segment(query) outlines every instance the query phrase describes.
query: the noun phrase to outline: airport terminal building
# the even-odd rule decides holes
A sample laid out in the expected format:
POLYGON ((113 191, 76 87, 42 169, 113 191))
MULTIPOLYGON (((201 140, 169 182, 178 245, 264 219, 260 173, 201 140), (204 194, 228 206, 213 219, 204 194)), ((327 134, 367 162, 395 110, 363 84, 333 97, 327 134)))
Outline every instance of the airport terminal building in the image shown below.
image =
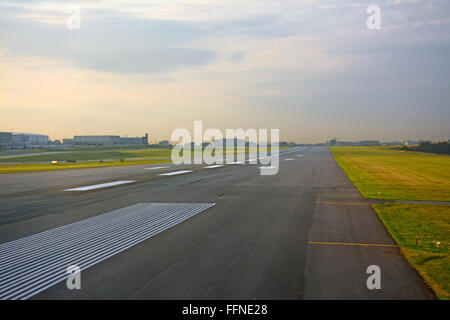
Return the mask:
POLYGON ((37 147, 46 146, 49 140, 47 135, 36 134, 26 133, 4 132, 0 132, 0 148, 18 148, 33 147, 37 147))
POLYGON ((73 140, 71 139, 64 139, 63 142, 65 143, 70 141, 74 145, 103 145, 107 146, 118 145, 148 145, 148 133, 143 137, 121 137, 117 135, 92 135, 74 136, 73 140))

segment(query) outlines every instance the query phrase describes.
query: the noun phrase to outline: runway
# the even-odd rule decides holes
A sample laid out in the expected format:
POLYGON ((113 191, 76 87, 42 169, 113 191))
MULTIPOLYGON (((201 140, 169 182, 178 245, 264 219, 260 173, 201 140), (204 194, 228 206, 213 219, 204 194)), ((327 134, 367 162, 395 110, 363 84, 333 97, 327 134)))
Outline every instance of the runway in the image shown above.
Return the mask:
MULTIPOLYGON (((333 159, 326 147, 309 147, 288 150, 281 157, 278 175, 260 176, 260 164, 236 164, 217 167, 204 165, 183 165, 163 164, 53 171, 35 173, 5 174, 0 176, 0 247, 9 241, 18 240, 28 236, 77 223, 90 224, 88 219, 101 219, 100 215, 115 212, 128 212, 129 208, 151 203, 184 204, 213 204, 160 232, 149 237, 82 270, 80 290, 68 290, 64 280, 28 298, 35 299, 434 299, 433 295, 412 267, 410 267, 368 203, 363 199, 333 159), (378 265, 381 270, 381 289, 369 290, 366 285, 367 269, 371 265, 378 265), (109 183, 106 187, 75 191, 64 190, 109 183), (185 171, 176 175, 160 175, 177 171, 185 171), (120 184, 114 181, 133 181, 120 184)), ((116 228, 113 240, 119 243, 135 236, 122 230, 131 230, 124 217, 116 228)), ((94 223, 91 238, 81 238, 77 245, 89 244, 96 237, 108 237, 108 233, 101 233, 94 223)), ((64 254, 72 255, 71 247, 56 243, 51 245, 64 254)), ((151 227, 154 220, 144 216, 140 219, 151 227)), ((40 254, 33 249, 22 249, 29 254, 40 254)), ((104 242, 103 250, 110 252, 109 242, 104 242)), ((22 253, 16 259, 33 259, 22 253)), ((22 278, 28 275, 16 271, 15 276, 22 278)), ((91 252, 80 251, 83 258, 91 252)), ((74 258, 69 263, 83 263, 74 258)), ((53 267, 63 269, 64 263, 53 267)), ((95 241, 90 250, 96 250, 95 241)))

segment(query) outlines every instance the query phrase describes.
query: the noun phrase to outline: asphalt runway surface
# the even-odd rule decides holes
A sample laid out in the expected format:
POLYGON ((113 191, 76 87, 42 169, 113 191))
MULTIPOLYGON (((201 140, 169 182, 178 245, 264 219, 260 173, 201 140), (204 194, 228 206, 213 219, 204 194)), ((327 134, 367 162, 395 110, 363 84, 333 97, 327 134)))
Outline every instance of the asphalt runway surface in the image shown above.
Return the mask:
MULTIPOLYGON (((160 164, 8 174, 0 175, 0 246, 6 247, 9 241, 18 240, 19 250, 23 250, 22 238, 59 227, 74 231, 80 225, 95 225, 96 230, 109 226, 104 218, 116 214, 119 224, 109 223, 114 230, 101 236, 119 243, 140 234, 131 235, 131 219, 137 219, 135 225, 154 227, 154 222, 136 208, 148 208, 150 203, 209 204, 183 218, 182 206, 173 215, 161 210, 162 219, 176 221, 123 250, 96 263, 81 272, 81 290, 69 290, 64 280, 29 298, 34 299, 434 299, 434 295, 412 267, 408 264, 376 215, 335 162, 325 146, 281 150, 280 167, 278 174, 271 176, 260 176, 259 164, 240 164, 204 169, 205 165, 186 165, 160 164), (369 265, 378 265, 381 271, 381 289, 368 290, 366 283, 369 265), (62 191, 68 189, 111 182, 116 180, 134 181, 126 184, 84 191, 62 191), (158 174, 181 170, 190 171, 180 175, 164 176, 158 174), (167 166, 153 170, 145 168, 167 166)), ((84 235, 100 245, 100 234, 86 231, 84 235)), ((111 245, 104 241, 104 253, 114 252, 111 245)), ((16 277, 28 277, 27 273, 14 270, 16 277)), ((71 241, 77 238, 69 232, 61 232, 71 241)), ((53 245, 62 250, 64 242, 55 240, 53 245)), ((30 250, 28 254, 35 255, 41 251, 30 250)))

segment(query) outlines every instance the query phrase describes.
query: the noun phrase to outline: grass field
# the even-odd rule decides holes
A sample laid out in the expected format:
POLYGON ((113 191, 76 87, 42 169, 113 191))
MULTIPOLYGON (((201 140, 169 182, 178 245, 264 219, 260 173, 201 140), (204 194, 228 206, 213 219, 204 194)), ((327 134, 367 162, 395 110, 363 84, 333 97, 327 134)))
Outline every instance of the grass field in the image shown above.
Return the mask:
POLYGON ((400 247, 403 254, 419 273, 433 289, 437 296, 441 299, 450 299, 450 256, 449 252, 450 230, 450 206, 446 205, 404 204, 393 204, 389 205, 379 204, 375 204, 373 207, 388 230, 400 247), (437 247, 437 242, 441 242, 440 247, 437 247))
POLYGON ((93 162, 69 163, 61 163, 55 164, 47 163, 25 164, 10 164, 0 165, 0 173, 28 172, 55 170, 71 169, 90 168, 102 167, 121 166, 158 163, 169 162, 166 160, 152 159, 154 160, 142 160, 122 161, 118 160, 114 161, 101 162, 97 161, 93 162))
POLYGON ((165 148, 158 146, 136 146, 127 145, 123 146, 83 146, 61 147, 41 147, 37 148, 15 149, 0 149, 0 156, 4 155, 25 154, 29 154, 47 152, 75 151, 99 151, 122 150, 127 150, 146 149, 153 148, 151 149, 165 148))
POLYGON ((450 201, 450 156, 446 155, 429 154, 407 151, 392 150, 384 147, 330 147, 331 152, 338 163, 353 183, 366 198, 380 198, 380 194, 385 199, 450 201))
MULTIPOLYGON (((154 148, 126 149, 122 148, 110 149, 95 149, 91 148, 91 149, 72 151, 65 151, 57 153, 33 155, 31 152, 30 155, 14 157, 0 158, 0 163, 34 162, 42 162, 47 161, 49 162, 54 160, 59 161, 66 161, 70 160, 75 161, 98 160, 109 160, 151 158, 170 158, 172 150, 171 148, 154 148)), ((247 148, 234 148, 234 153, 248 153, 250 148, 246 147, 247 148)), ((224 150, 224 154, 230 152, 229 148, 224 150)), ((283 149, 284 147, 279 148, 283 149)))
MULTIPOLYGON (((47 154, 31 155, 16 157, 0 158, 0 173, 28 172, 39 171, 54 170, 116 166, 157 163, 170 162, 171 158, 172 149, 168 148, 150 148, 128 149, 124 148, 106 149, 102 147, 98 149, 91 148, 84 150, 47 154), (62 163, 52 164, 51 161, 76 161, 73 163, 62 163), (109 160, 104 162, 94 160, 109 160)), ((249 153, 249 147, 243 148, 229 148, 224 150, 223 155, 232 152, 235 154, 249 153)), ((266 148, 269 153, 271 148, 266 148)), ((279 147, 282 149, 288 147, 279 147)), ((198 156, 202 156, 200 152, 198 156)))
POLYGON ((107 160, 141 158, 170 158, 171 154, 171 149, 167 148, 163 149, 158 149, 156 148, 152 149, 147 149, 122 150, 120 149, 104 150, 96 150, 74 151, 66 151, 59 153, 23 156, 19 157, 0 158, 0 162, 6 163, 25 162, 39 162, 56 160, 57 161, 64 161, 71 160, 75 161, 86 160, 107 160))
MULTIPOLYGON (((380 193, 384 199, 450 201, 450 156, 446 155, 429 154, 407 151, 393 150, 382 147, 330 147, 330 151, 339 165, 362 194, 368 198, 380 198, 380 193)), ((403 254, 430 286, 440 299, 450 299, 450 257, 449 252, 450 230, 450 205, 390 203, 392 204, 376 204, 372 205, 389 232, 400 247, 403 254), (439 248, 437 242, 441 243, 439 248)))

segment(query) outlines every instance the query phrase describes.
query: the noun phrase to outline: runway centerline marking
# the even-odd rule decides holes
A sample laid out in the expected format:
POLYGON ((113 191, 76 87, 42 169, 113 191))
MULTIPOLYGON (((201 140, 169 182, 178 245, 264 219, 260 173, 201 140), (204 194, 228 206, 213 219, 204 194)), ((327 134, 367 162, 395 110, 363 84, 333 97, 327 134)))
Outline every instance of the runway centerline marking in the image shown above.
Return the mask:
POLYGON ((66 272, 67 266, 76 265, 82 271, 138 244, 176 225, 215 205, 215 203, 139 203, 49 230, 6 243, 0 245, 0 300, 19 300, 27 299, 66 279, 71 275, 66 272))
POLYGON ((331 242, 313 242, 311 241, 307 243, 309 244, 328 245, 335 245, 354 246, 364 246, 371 247, 369 246, 376 247, 398 247, 398 245, 386 244, 376 244, 372 243, 368 244, 364 243, 349 243, 331 242))
POLYGON ((145 168, 143 169, 150 170, 154 170, 167 168, 169 168, 164 166, 160 166, 158 167, 153 167, 145 168))
POLYGON ((193 172, 193 170, 179 170, 181 171, 177 171, 165 173, 159 174, 161 176, 169 176, 182 174, 187 173, 193 172))
POLYGON ((289 158, 288 159, 284 159, 284 160, 289 161, 293 161, 295 159, 289 158))
POLYGON ((86 186, 73 188, 62 190, 65 191, 85 191, 97 189, 102 188, 130 183, 137 182, 133 180, 119 180, 121 181, 116 181, 105 183, 93 185, 86 186))

